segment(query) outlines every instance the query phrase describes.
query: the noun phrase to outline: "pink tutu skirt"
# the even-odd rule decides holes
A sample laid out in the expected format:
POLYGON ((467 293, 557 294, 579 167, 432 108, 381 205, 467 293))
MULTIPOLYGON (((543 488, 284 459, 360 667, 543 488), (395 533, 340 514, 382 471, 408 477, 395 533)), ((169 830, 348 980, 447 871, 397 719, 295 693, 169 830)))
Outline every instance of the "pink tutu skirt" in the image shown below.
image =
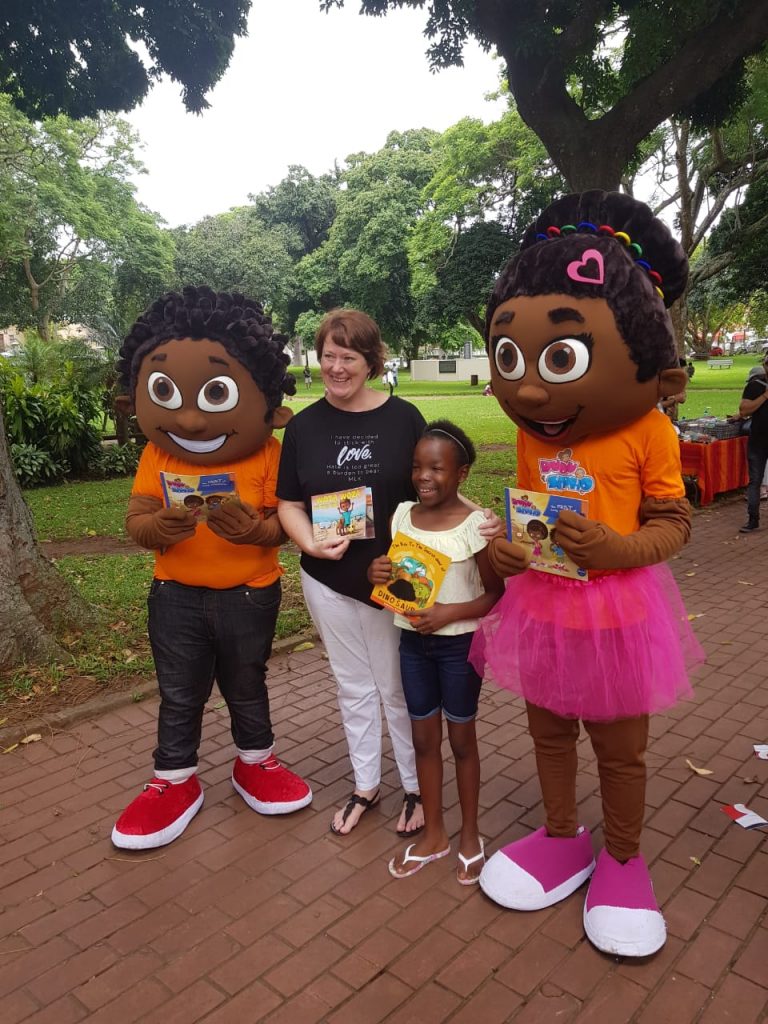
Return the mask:
POLYGON ((704 653, 692 631, 676 584, 666 564, 613 573, 583 582, 529 570, 508 580, 504 596, 479 624, 468 658, 479 674, 562 717, 597 721, 612 721, 662 710, 693 694, 687 672, 704 660, 704 653))

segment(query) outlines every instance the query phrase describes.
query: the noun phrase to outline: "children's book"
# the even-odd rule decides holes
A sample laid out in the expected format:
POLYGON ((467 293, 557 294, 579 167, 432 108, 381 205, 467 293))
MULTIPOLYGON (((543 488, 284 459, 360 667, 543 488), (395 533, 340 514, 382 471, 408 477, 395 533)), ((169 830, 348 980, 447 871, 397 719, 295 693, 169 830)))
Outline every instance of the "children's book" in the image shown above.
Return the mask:
POLYGON ((351 540, 368 539, 374 536, 373 525, 373 509, 370 488, 360 486, 312 496, 311 500, 312 520, 314 539, 319 542, 332 537, 345 537, 351 540))
POLYGON ((160 479, 166 506, 170 508, 180 508, 190 512, 201 521, 207 519, 210 510, 227 502, 239 502, 234 475, 230 473, 187 475, 160 471, 160 479))
POLYGON ((370 596, 373 601, 402 615, 425 610, 434 603, 451 561, 449 557, 398 531, 394 537, 387 553, 392 562, 391 575, 388 583, 375 586, 370 596))
POLYGON ((578 567, 557 543, 555 524, 561 511, 566 509, 585 515, 587 510, 587 500, 512 488, 506 488, 507 539, 531 548, 530 568, 542 572, 583 580, 588 578, 587 570, 578 567))

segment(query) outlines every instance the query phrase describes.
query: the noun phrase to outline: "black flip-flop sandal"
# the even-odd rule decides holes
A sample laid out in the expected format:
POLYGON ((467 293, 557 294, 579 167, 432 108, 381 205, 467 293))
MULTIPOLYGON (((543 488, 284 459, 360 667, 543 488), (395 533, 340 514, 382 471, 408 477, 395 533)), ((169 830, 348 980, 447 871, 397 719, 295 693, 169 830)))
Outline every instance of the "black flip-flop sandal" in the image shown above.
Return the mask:
POLYGON ((343 832, 334 827, 333 821, 331 821, 330 828, 331 832, 338 836, 342 836, 349 835, 357 825, 365 812, 374 808, 379 802, 379 790, 370 798, 366 798, 354 793, 350 797, 342 813, 342 825, 344 825, 353 809, 357 805, 362 806, 364 810, 357 822, 349 832, 343 832))
MULTIPOLYGON (((413 816, 417 804, 422 804, 420 793, 411 793, 405 792, 403 804, 406 813, 405 818, 405 825, 407 826, 413 816)), ((425 828, 424 824, 414 829, 409 829, 405 828, 396 830, 398 837, 406 838, 418 835, 425 828)))

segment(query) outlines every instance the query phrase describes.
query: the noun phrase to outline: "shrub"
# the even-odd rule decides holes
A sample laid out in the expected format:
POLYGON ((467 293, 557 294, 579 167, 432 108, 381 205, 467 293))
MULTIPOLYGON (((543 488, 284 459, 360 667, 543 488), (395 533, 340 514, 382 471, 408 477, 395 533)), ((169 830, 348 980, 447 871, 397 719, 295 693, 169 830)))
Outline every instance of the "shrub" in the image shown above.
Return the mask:
POLYGON ((100 434, 94 422, 99 410, 98 393, 80 389, 65 373, 62 379, 53 383, 28 383, 20 375, 2 373, 0 377, 0 392, 8 440, 12 446, 29 447, 49 454, 51 463, 57 467, 57 474, 64 465, 77 472, 83 472, 98 455, 100 434))
POLYGON ((102 447, 96 459, 92 464, 90 468, 91 473, 102 478, 118 477, 132 475, 136 470, 140 454, 140 450, 134 443, 123 445, 110 445, 102 447))
POLYGON ((55 483, 62 479, 70 469, 66 463, 58 462, 52 457, 50 453, 34 445, 11 443, 10 448, 11 459, 19 482, 22 487, 32 487, 55 483))

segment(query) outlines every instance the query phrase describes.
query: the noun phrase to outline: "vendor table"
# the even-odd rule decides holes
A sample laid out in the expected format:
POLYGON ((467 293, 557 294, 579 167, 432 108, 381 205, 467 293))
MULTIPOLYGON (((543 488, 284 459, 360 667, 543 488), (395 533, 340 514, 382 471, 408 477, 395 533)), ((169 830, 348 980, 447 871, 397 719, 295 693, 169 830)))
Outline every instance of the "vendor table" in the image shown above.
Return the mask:
POLYGON ((680 441, 680 450, 683 475, 697 477, 701 495, 701 505, 710 504, 716 494, 746 486, 748 482, 748 470, 746 454, 747 444, 747 436, 742 436, 725 440, 717 440, 707 444, 680 441))

